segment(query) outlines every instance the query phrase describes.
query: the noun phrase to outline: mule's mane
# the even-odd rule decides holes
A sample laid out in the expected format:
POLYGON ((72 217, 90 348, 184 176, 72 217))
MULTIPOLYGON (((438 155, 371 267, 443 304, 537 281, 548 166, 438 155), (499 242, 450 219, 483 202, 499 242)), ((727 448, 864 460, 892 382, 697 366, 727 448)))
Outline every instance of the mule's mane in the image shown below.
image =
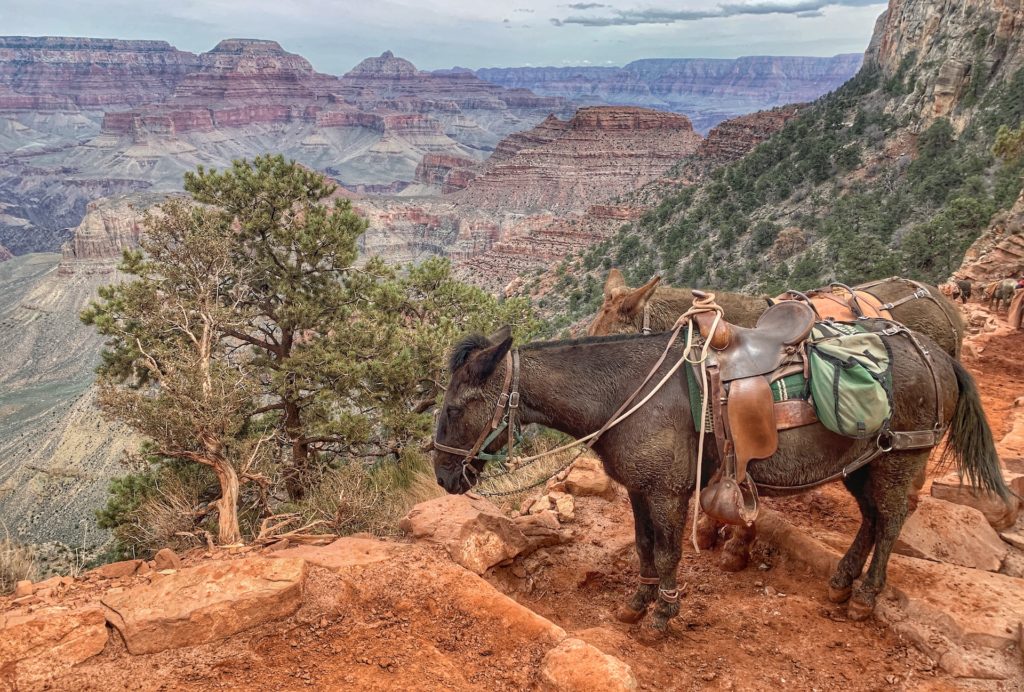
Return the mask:
POLYGON ((520 349, 527 350, 535 350, 566 347, 581 346, 604 343, 609 343, 629 341, 637 341, 662 335, 658 334, 645 335, 637 333, 620 334, 601 336, 590 336, 571 339, 567 339, 535 342, 524 344, 520 349))
POLYGON ((466 362, 471 353, 479 349, 489 348, 492 345, 487 337, 481 334, 472 334, 465 337, 454 346, 451 353, 449 363, 449 370, 453 373, 466 362))
MULTIPOLYGON (((532 342, 520 346, 520 350, 539 350, 591 345, 595 344, 636 341, 662 336, 668 332, 662 332, 649 335, 631 333, 602 336, 590 336, 571 339, 532 342)), ((473 334, 464 338, 456 344, 451 353, 449 363, 449 368, 452 373, 466 363, 472 352, 493 346, 487 337, 481 334, 473 334)))

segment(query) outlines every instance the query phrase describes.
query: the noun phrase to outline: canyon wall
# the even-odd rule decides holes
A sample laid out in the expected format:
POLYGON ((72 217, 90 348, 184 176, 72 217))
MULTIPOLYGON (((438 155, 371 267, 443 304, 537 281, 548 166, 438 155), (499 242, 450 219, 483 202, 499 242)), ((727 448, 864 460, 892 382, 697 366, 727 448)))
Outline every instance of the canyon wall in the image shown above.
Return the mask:
POLYGON ((955 125, 962 128, 969 118, 971 108, 989 83, 1006 79, 1024 65, 1024 5, 1018 0, 961 0, 957 2, 922 2, 918 0, 891 0, 887 11, 879 17, 865 60, 878 65, 895 90, 903 92, 895 108, 897 114, 922 118, 949 117, 955 125))
POLYGON ((647 59, 635 61, 623 67, 551 67, 487 68, 476 70, 475 75, 508 88, 526 88, 538 94, 563 96, 577 102, 632 105, 665 109, 685 114, 692 120, 697 131, 705 132, 718 123, 738 115, 792 103, 810 101, 836 88, 855 74, 863 60, 861 54, 843 54, 828 58, 785 56, 756 56, 733 59, 647 59))

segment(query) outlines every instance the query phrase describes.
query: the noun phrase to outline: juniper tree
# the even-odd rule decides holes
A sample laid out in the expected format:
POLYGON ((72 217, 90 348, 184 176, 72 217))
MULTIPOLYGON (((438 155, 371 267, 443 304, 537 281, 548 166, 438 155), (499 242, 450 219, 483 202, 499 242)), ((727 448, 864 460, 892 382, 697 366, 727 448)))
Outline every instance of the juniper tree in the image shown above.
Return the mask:
MULTIPOLYGON (((349 443, 353 433, 336 414, 336 402, 332 392, 320 387, 311 388, 308 369, 317 365, 316 357, 303 354, 333 329, 342 328, 361 289, 350 284, 351 280, 364 285, 366 278, 353 268, 358 252, 356 239, 366 230, 366 223, 352 211, 348 200, 327 201, 336 188, 324 176, 278 156, 261 156, 250 162, 242 160, 223 172, 199 170, 185 175, 185 189, 197 201, 217 209, 232 224, 230 284, 246 297, 236 307, 240 320, 225 333, 251 347, 254 369, 264 402, 258 412, 275 412, 288 451, 283 475, 289 498, 298 500, 303 494, 311 459, 325 445, 349 443)), ((363 271, 371 275, 382 270, 375 262, 363 271)))
MULTIPOLYGON (((509 323, 521 339, 540 330, 526 298, 503 301, 454 279, 449 262, 436 258, 406 269, 390 267, 377 258, 357 266, 357 239, 366 226, 346 200, 332 201, 333 188, 322 176, 277 157, 261 157, 250 163, 239 161, 223 173, 199 170, 185 179, 193 200, 168 203, 162 215, 149 218, 142 252, 128 253, 123 269, 135 280, 101 290, 101 300, 82 316, 111 338, 101 369, 104 408, 151 439, 156 457, 196 461, 214 467, 221 482, 221 520, 222 542, 238 537, 238 524, 231 509, 238 496, 239 482, 251 478, 272 486, 280 479, 290 500, 300 500, 326 467, 362 462, 371 465, 415 456, 430 432, 429 410, 441 395, 446 352, 460 335, 509 323), (237 473, 251 466, 257 454, 269 477, 237 473), (280 443, 284 458, 267 455, 269 433, 280 443)), ((274 511, 274 496, 260 511, 274 511)), ((111 522, 126 512, 113 510, 111 522)), ((116 496, 107 508, 121 507, 116 496)))
POLYGON ((107 415, 121 420, 147 439, 146 453, 150 458, 183 460, 211 467, 218 480, 221 495, 217 501, 219 542, 226 545, 241 541, 237 511, 239 491, 238 457, 247 444, 245 428, 254 408, 254 395, 244 363, 230 357, 234 346, 224 337, 236 320, 235 307, 248 298, 243 287, 230 284, 233 266, 229 220, 216 212, 173 201, 163 205, 160 213, 147 215, 141 250, 126 253, 120 269, 132 280, 99 289, 100 299, 83 312, 82 319, 109 337, 98 372, 99 406, 107 415))

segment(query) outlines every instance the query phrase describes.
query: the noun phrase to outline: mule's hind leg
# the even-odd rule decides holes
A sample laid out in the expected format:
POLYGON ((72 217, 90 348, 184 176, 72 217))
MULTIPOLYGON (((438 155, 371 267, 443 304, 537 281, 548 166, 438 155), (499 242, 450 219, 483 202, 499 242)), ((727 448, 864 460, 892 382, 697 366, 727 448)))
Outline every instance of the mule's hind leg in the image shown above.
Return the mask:
POLYGON ((885 585, 887 565, 896 540, 909 513, 909 491, 920 468, 927 462, 928 451, 886 454, 869 466, 868 488, 877 511, 874 552, 864 581, 854 591, 848 609, 848 616, 854 621, 866 619, 874 609, 877 595, 885 585))
POLYGON ((839 563, 835 572, 829 580, 828 599, 834 603, 843 603, 849 600, 854 580, 859 577, 875 540, 875 527, 877 512, 868 493, 868 468, 860 468, 844 479, 844 485, 857 501, 861 516, 861 525, 851 545, 839 563))
POLYGON ((629 496, 634 516, 635 544, 640 563, 640 577, 642 581, 630 599, 617 610, 616 617, 620 622, 633 623, 638 622, 646 613, 648 606, 657 598, 657 583, 642 583, 651 579, 657 579, 658 573, 655 564, 655 535, 646 498, 638 492, 630 491, 629 496))
POLYGON ((656 629, 663 631, 667 629, 668 621, 679 613, 679 597, 676 574, 682 551, 682 538, 686 510, 690 493, 681 496, 669 493, 653 495, 648 499, 654 528, 655 544, 655 564, 659 578, 659 584, 657 605, 652 618, 652 626, 656 629))
POLYGON ((756 523, 749 526, 729 526, 730 537, 723 547, 723 553, 720 560, 720 566, 723 570, 731 572, 739 572, 746 568, 749 562, 751 548, 756 536, 756 523))

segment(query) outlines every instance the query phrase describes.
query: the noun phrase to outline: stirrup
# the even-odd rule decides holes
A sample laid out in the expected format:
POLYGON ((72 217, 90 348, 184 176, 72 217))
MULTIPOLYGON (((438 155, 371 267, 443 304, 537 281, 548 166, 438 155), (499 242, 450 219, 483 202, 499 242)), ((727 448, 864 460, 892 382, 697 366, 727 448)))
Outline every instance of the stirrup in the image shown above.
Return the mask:
POLYGON ((700 501, 702 510, 713 518, 724 523, 749 527, 753 524, 759 514, 759 505, 756 487, 748 476, 739 484, 733 477, 725 477, 718 481, 707 486, 700 494, 700 501))

